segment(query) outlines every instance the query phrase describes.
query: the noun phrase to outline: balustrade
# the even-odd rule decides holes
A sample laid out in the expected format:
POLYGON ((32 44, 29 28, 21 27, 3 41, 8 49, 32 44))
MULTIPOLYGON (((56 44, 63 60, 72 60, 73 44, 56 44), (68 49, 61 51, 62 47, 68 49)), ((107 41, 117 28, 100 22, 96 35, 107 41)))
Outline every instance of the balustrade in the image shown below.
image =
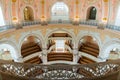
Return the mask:
POLYGON ((61 64, 51 65, 47 65, 33 64, 19 63, 11 62, 0 60, 0 69, 1 79, 4 80, 42 80, 47 79, 51 80, 49 79, 56 80, 71 80, 69 79, 75 80, 79 80, 77 79, 82 80, 119 80, 120 63, 119 60, 112 61, 100 63, 89 64, 83 65, 65 65, 61 64))

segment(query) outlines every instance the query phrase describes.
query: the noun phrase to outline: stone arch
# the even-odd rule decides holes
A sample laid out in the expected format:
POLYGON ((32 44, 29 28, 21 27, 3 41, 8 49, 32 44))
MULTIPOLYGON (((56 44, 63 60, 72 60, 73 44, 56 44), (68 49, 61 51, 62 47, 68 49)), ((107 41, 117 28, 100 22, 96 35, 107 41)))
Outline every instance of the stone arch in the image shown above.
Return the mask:
POLYGON ((101 50, 101 43, 102 43, 100 38, 98 34, 93 32, 87 32, 83 31, 85 32, 79 32, 78 36, 77 37, 76 46, 78 47, 80 39, 84 37, 85 36, 92 36, 90 37, 95 38, 97 43, 99 47, 99 50, 101 50))
POLYGON ((11 54, 11 56, 15 62, 22 62, 19 60, 21 57, 21 53, 20 55, 19 50, 17 46, 13 41, 7 40, 4 40, 0 41, 0 49, 6 48, 9 49, 9 50, 11 54))
POLYGON ((106 61, 106 60, 109 56, 110 51, 114 48, 116 48, 120 49, 120 40, 116 39, 111 39, 113 40, 110 40, 103 44, 101 51, 99 55, 99 56, 102 61, 106 61))
POLYGON ((46 45, 45 43, 47 49, 47 41, 49 36, 53 33, 57 31, 64 31, 69 34, 72 38, 73 44, 75 48, 75 44, 76 38, 74 33, 73 30, 66 29, 62 28, 57 28, 53 29, 51 31, 51 29, 47 31, 45 38, 46 45))
POLYGON ((19 41, 19 49, 21 54, 21 48, 25 38, 30 37, 28 36, 33 36, 37 37, 40 41, 41 46, 42 44, 42 48, 43 48, 45 41, 44 43, 44 39, 41 33, 29 32, 23 34, 22 35, 19 41))

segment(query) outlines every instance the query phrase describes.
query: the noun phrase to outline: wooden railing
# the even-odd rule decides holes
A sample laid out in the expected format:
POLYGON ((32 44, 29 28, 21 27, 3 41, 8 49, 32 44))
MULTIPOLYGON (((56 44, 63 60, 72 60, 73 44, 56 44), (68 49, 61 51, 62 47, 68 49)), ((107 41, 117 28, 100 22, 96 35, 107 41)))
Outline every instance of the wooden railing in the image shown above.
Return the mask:
POLYGON ((52 80, 50 79, 55 80, 120 80, 120 60, 117 60, 108 62, 98 63, 82 65, 62 65, 58 64, 54 65, 47 65, 31 64, 19 63, 11 62, 0 60, 0 80, 52 80))

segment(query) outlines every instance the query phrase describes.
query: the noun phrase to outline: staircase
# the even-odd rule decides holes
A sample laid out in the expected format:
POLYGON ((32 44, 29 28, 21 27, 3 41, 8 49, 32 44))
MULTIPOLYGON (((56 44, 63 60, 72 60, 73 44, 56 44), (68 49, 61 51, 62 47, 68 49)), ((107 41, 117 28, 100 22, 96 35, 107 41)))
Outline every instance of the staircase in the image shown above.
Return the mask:
POLYGON ((30 43, 26 43, 26 44, 22 46, 21 53, 23 57, 23 58, 34 53, 41 51, 41 49, 37 43, 32 42, 30 43))
POLYGON ((73 54, 71 53, 48 53, 48 57, 47 55, 48 61, 51 61, 62 60, 67 61, 73 61, 73 54))

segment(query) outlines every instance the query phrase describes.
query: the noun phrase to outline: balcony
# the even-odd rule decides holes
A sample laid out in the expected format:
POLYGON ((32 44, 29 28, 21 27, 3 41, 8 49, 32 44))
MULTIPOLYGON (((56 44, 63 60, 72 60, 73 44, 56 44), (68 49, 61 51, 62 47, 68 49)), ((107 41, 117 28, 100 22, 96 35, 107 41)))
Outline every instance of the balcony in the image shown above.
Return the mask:
POLYGON ((62 64, 48 65, 32 64, 22 63, 18 63, 7 61, 0 60, 0 79, 5 80, 52 80, 50 79, 55 80, 120 80, 120 76, 119 74, 120 68, 120 64, 119 60, 112 61, 101 63, 88 64, 80 65, 72 65, 62 64))
POLYGON ((53 21, 49 20, 45 21, 37 20, 33 20, 35 21, 22 21, 18 23, 8 25, 2 26, 0 26, 0 32, 6 31, 7 30, 16 28, 17 29, 21 29, 23 27, 37 25, 42 25, 43 26, 51 24, 51 25, 54 24, 60 25, 61 24, 70 24, 75 26, 78 25, 76 26, 82 25, 93 26, 98 28, 99 29, 106 29, 104 28, 117 31, 120 31, 120 26, 117 26, 109 24, 99 23, 98 21, 90 20, 91 21, 87 20, 89 21, 83 20, 76 21, 70 20, 51 20, 53 21))

